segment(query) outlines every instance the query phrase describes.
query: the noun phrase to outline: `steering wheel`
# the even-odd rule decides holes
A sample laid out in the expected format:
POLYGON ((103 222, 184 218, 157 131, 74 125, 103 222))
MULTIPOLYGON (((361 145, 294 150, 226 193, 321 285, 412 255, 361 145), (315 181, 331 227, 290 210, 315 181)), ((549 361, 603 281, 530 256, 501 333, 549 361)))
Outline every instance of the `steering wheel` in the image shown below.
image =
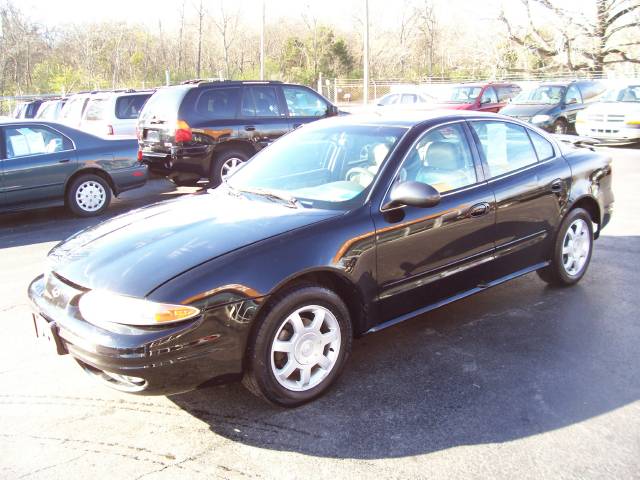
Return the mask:
MULTIPOLYGON (((367 169, 360 167, 353 167, 347 171, 345 177, 347 181, 353 181, 362 175, 364 175, 372 181, 375 175, 367 169)), ((363 184, 359 180, 357 183, 363 184)))

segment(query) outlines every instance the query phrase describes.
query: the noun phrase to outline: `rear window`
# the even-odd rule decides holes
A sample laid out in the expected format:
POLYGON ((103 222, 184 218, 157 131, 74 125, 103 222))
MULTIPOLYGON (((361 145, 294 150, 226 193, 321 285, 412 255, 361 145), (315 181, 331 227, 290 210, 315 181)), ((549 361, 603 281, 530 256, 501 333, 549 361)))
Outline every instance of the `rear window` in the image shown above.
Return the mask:
POLYGON ((137 119, 142 109, 146 102, 151 96, 151 94, 144 94, 142 95, 132 95, 122 96, 116 99, 115 116, 119 119, 137 119))
POLYGON ((196 110, 199 115, 209 118, 235 118, 238 108, 240 88, 214 88, 201 92, 196 101, 196 110))
POLYGON ((85 119, 88 121, 99 121, 104 120, 106 108, 107 100, 106 98, 96 98, 89 101, 86 111, 85 119))
POLYGON ((172 87, 160 88, 151 96, 145 104, 138 118, 142 121, 146 121, 154 119, 162 121, 175 120, 178 118, 178 114, 181 103, 187 91, 194 87, 189 86, 172 87))

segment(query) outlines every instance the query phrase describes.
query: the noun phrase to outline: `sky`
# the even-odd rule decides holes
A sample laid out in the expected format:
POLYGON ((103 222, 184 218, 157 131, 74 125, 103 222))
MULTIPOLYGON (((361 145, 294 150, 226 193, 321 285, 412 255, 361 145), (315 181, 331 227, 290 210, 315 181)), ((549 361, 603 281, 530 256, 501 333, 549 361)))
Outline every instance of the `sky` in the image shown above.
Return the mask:
MULTIPOLYGON (((183 0, 13 0, 27 16, 50 27, 66 23, 85 23, 108 20, 142 23, 155 28, 160 20, 164 28, 176 28, 178 23, 178 12, 183 0)), ((276 22, 281 18, 299 18, 305 13, 314 15, 322 22, 332 24, 344 29, 354 28, 354 17, 364 9, 364 0, 265 0, 266 22, 276 22)), ((440 11, 441 17, 452 19, 454 15, 485 15, 497 14, 500 0, 434 0, 440 11)), ((397 23, 403 0, 369 0, 370 22, 383 28, 397 23)), ((224 0, 224 5, 231 10, 239 8, 243 22, 248 26, 258 28, 260 20, 260 12, 262 0, 224 0)), ((204 0, 205 8, 212 12, 220 8, 220 0, 204 0)), ((187 11, 194 17, 199 0, 186 0, 187 11)))

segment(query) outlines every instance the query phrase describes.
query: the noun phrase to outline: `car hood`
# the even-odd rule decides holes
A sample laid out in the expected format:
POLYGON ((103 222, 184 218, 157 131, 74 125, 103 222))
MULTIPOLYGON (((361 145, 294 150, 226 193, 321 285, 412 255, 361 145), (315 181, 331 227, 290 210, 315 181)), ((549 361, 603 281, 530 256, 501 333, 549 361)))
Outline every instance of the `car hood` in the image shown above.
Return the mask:
POLYGON ((54 247, 48 257, 48 269, 81 287, 92 289, 105 289, 130 296, 143 297, 165 282, 187 270, 214 258, 259 241, 339 215, 343 212, 291 207, 268 199, 233 195, 223 187, 207 193, 197 194, 145 207, 114 218, 78 233, 54 247))
POLYGON ((501 114, 517 117, 525 116, 528 117, 532 117, 536 115, 546 113, 556 105, 542 104, 509 104, 500 110, 501 114))

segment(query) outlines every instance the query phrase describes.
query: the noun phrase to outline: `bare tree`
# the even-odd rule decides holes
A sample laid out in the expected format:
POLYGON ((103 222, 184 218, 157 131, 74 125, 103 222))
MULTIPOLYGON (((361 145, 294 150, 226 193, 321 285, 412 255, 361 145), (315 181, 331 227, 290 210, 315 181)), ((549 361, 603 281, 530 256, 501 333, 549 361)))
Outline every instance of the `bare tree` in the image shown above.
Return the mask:
POLYGON ((203 3, 203 0, 200 0, 199 5, 197 9, 198 27, 197 57, 196 66, 196 78, 200 78, 201 74, 201 65, 202 49, 203 27, 203 20, 205 16, 205 11, 203 3))
POLYGON ((590 14, 588 7, 581 12, 571 11, 549 0, 519 0, 527 16, 527 25, 518 29, 502 10, 499 18, 505 26, 510 40, 535 54, 544 60, 542 68, 552 68, 557 65, 565 65, 570 71, 589 70, 602 74, 606 65, 625 62, 640 63, 640 58, 629 55, 629 47, 640 45, 640 25, 635 14, 640 7, 640 0, 592 0, 591 6, 596 14, 590 14), (534 21, 533 7, 541 11, 540 17, 545 19, 544 28, 534 21), (631 40, 625 42, 623 33, 629 33, 631 40), (555 26, 550 30, 549 25, 555 26))
POLYGON ((213 22, 221 38, 223 51, 225 71, 225 78, 231 78, 232 74, 231 63, 231 58, 230 51, 236 39, 239 19, 239 15, 237 11, 231 12, 225 9, 224 2, 220 1, 220 15, 213 18, 213 22))

